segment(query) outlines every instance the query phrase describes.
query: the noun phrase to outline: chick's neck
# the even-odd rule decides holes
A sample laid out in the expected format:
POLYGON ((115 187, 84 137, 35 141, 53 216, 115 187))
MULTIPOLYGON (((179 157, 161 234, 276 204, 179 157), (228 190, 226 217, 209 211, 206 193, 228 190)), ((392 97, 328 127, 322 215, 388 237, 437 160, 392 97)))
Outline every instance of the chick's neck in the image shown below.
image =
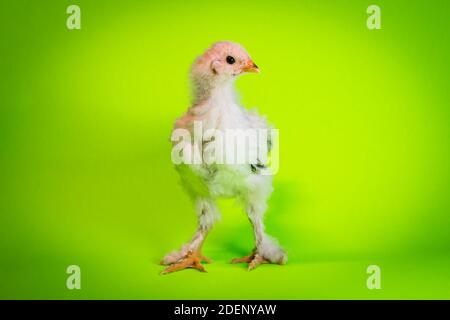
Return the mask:
POLYGON ((233 78, 224 78, 219 77, 212 79, 201 78, 194 81, 194 95, 192 111, 207 112, 211 108, 217 108, 231 106, 236 104, 236 96, 233 78))

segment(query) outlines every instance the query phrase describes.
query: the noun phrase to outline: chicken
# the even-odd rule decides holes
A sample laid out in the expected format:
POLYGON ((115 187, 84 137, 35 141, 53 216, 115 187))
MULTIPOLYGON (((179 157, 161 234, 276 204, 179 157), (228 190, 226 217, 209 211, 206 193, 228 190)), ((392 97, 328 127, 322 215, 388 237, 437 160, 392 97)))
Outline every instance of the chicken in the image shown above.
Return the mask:
MULTIPOLYGON (((255 248, 250 254, 242 258, 233 259, 230 263, 248 263, 249 271, 264 263, 273 263, 284 264, 287 260, 287 254, 272 237, 266 234, 263 221, 263 217, 267 207, 267 201, 272 191, 272 175, 263 173, 267 163, 259 158, 252 163, 225 163, 217 161, 218 157, 214 158, 215 153, 214 143, 219 141, 204 134, 212 129, 216 132, 223 133, 228 130, 269 129, 265 119, 254 113, 246 110, 238 104, 235 96, 234 81, 239 75, 249 72, 259 73, 259 69, 242 46, 232 42, 225 41, 216 43, 194 62, 191 71, 191 79, 194 91, 193 104, 183 116, 176 121, 174 131, 184 131, 195 136, 187 141, 191 149, 183 149, 183 152, 199 153, 205 157, 207 152, 215 162, 179 163, 175 166, 180 175, 182 185, 194 202, 198 220, 198 228, 191 241, 183 245, 179 251, 174 251, 166 255, 160 263, 167 266, 162 272, 162 275, 187 268, 194 268, 205 272, 202 261, 208 263, 212 261, 201 254, 202 245, 207 235, 220 216, 214 200, 220 197, 235 198, 244 205, 254 231, 255 241, 255 248), (202 134, 199 138, 195 135, 198 125, 202 134)), ((265 141, 270 149, 270 138, 265 141)), ((230 151, 225 149, 226 157, 230 151)))

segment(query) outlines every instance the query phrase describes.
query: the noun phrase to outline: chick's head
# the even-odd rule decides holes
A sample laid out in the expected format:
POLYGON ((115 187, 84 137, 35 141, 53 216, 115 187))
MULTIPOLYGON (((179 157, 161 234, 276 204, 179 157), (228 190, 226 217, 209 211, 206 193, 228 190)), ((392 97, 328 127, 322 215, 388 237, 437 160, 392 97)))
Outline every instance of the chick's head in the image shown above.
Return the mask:
POLYGON ((192 70, 192 77, 203 77, 229 79, 236 77, 246 72, 253 72, 258 73, 259 69, 250 57, 246 50, 239 44, 227 41, 222 41, 214 44, 201 56, 195 61, 192 70))

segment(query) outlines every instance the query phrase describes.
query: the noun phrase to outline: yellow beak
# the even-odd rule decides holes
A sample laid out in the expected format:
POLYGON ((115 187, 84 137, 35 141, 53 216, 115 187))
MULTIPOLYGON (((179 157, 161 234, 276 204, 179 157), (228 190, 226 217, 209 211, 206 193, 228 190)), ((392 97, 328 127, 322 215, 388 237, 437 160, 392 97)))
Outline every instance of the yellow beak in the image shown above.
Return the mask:
POLYGON ((246 72, 259 73, 260 71, 260 70, 256 64, 251 60, 249 60, 247 64, 242 68, 242 72, 246 72))

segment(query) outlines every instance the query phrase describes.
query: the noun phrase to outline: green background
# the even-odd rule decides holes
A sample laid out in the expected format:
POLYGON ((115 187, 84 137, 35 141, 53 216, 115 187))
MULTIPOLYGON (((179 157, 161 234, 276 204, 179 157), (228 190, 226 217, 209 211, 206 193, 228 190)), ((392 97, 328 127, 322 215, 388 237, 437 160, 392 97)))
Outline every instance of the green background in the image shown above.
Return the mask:
POLYGON ((0 107, 1 178, 0 207, 0 298, 24 298, 243 299, 450 298, 449 105, 449 1, 110 1, 15 1, 2 1, 0 13, 0 107), (244 75, 237 83, 245 107, 257 107, 280 130, 280 169, 275 178, 275 189, 266 218, 267 228, 288 251, 290 260, 286 266, 266 265, 247 273, 245 265, 229 265, 229 259, 249 253, 253 246, 252 230, 243 210, 231 200, 219 201, 222 217, 207 240, 203 251, 216 262, 206 266, 208 274, 190 270, 160 277, 159 259, 189 239, 196 228, 195 210, 179 185, 170 158, 170 133, 174 121, 190 104, 188 73, 191 62, 213 42, 230 39, 244 45, 263 72, 258 75, 244 75), (65 268, 73 263, 81 267, 81 290, 67 290, 65 268), (72 3, 81 6, 81 30, 66 29, 66 7, 72 3), (382 30, 368 30, 366 9, 371 3, 381 6, 382 30), (381 267, 381 290, 366 289, 366 268, 373 263, 381 267))

